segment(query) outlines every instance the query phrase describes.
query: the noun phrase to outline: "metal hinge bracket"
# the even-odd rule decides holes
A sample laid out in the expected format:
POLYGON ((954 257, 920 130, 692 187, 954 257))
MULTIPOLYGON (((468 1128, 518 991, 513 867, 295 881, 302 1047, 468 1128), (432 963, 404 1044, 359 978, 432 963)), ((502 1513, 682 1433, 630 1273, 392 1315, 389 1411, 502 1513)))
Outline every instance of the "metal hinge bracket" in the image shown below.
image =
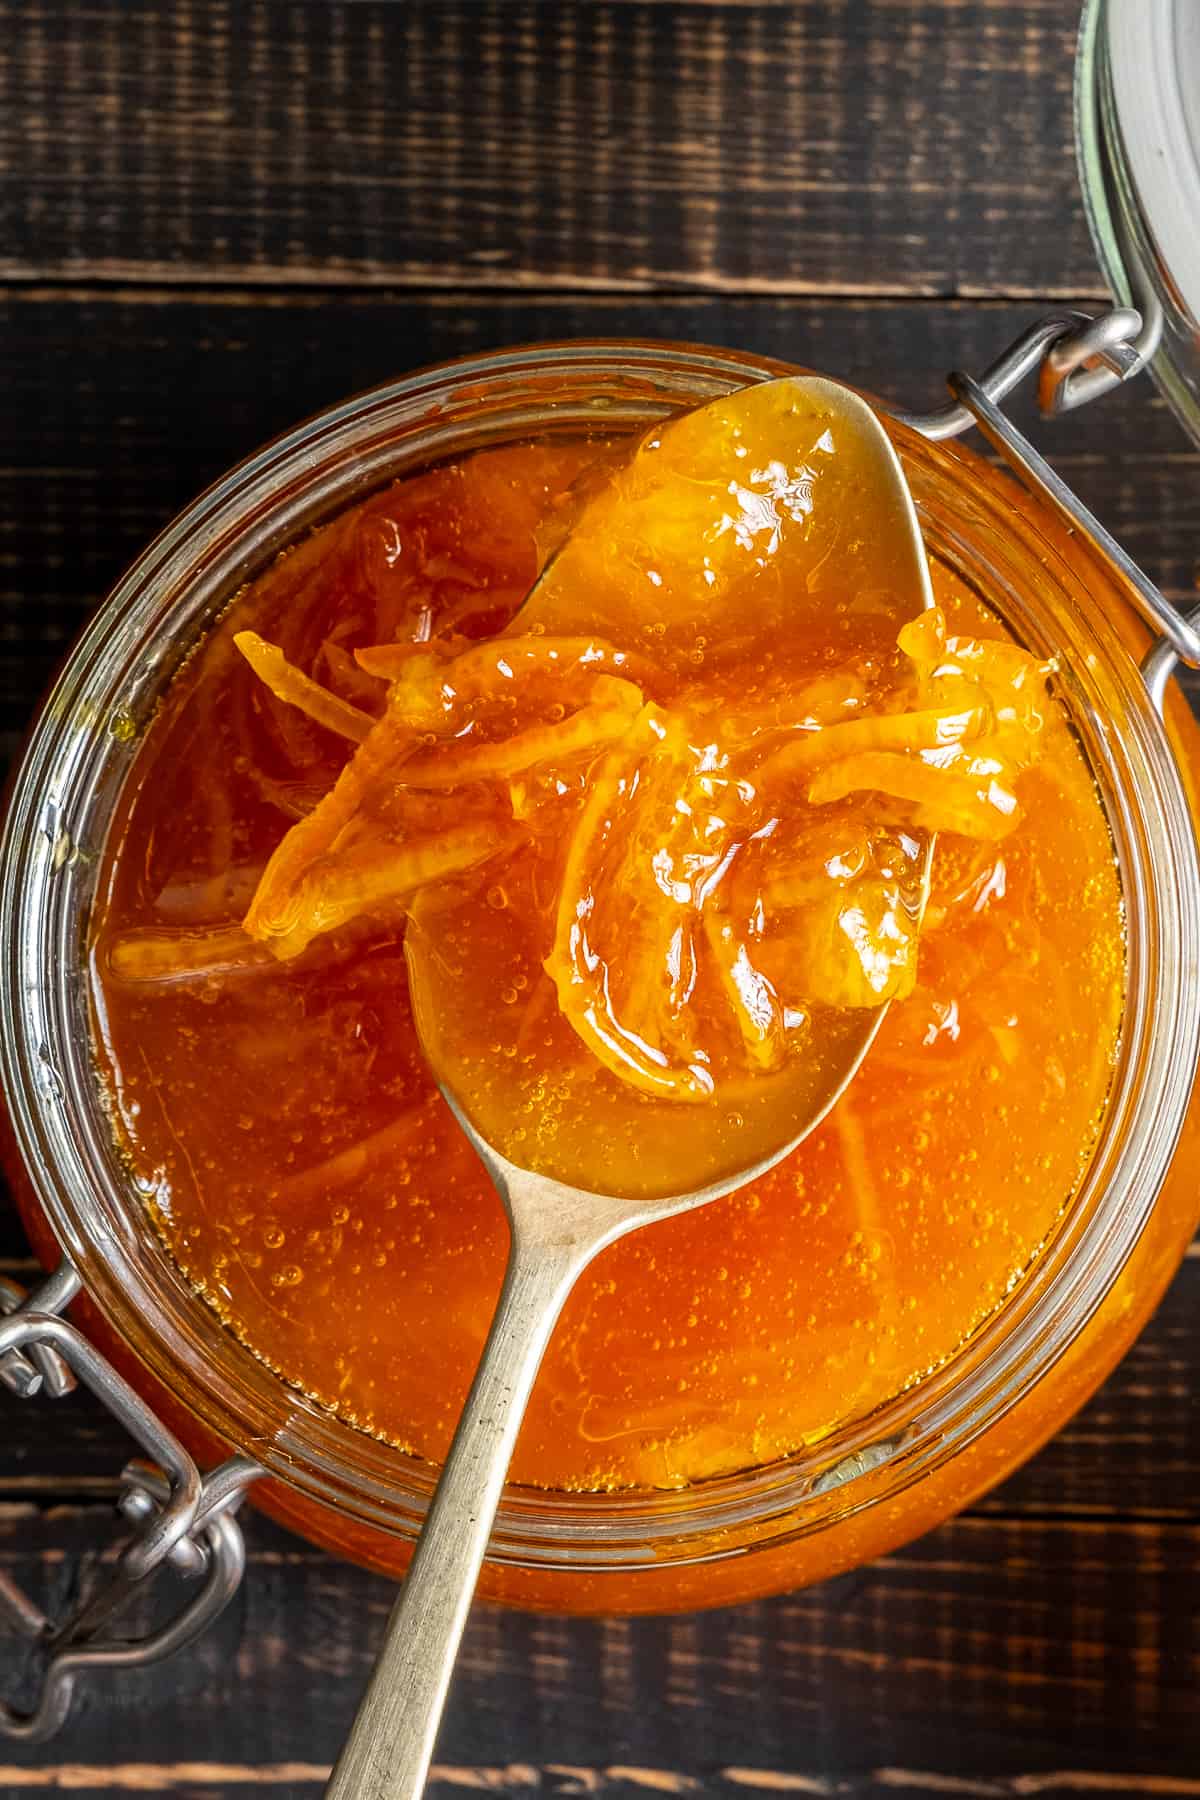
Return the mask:
POLYGON ((1129 585, 1133 602, 1157 638, 1142 663, 1142 673, 1156 708, 1161 714, 1167 683, 1178 662, 1200 669, 1200 607, 1186 615, 1172 604, 1005 414, 1000 403, 1031 374, 1037 374, 1039 404, 1051 417, 1092 401, 1146 367, 1147 351, 1141 314, 1133 308, 1117 307, 1096 317, 1075 310, 1049 314, 1027 329, 978 379, 956 371, 947 378, 954 403, 927 415, 896 414, 901 422, 934 441, 958 436, 975 425, 1026 486, 1048 501, 1069 526, 1115 565, 1129 585))
POLYGON ((203 1477, 190 1455, 104 1357, 59 1313, 79 1292, 80 1280, 67 1261, 31 1295, 7 1280, 0 1287, 0 1380, 19 1398, 61 1397, 81 1382, 96 1394, 152 1460, 132 1462, 123 1472, 119 1510, 134 1530, 110 1573, 63 1622, 53 1622, 7 1575, 0 1571, 0 1614, 45 1652, 39 1694, 27 1712, 0 1701, 0 1734, 37 1743, 51 1737, 67 1718, 77 1677, 88 1669, 141 1667, 160 1660, 193 1641, 214 1621, 237 1591, 245 1566, 244 1541, 234 1513, 250 1484, 263 1472, 252 1460, 236 1455, 203 1477), (142 1582, 165 1562, 199 1584, 181 1609, 164 1624, 133 1640, 112 1631, 113 1617, 142 1582))

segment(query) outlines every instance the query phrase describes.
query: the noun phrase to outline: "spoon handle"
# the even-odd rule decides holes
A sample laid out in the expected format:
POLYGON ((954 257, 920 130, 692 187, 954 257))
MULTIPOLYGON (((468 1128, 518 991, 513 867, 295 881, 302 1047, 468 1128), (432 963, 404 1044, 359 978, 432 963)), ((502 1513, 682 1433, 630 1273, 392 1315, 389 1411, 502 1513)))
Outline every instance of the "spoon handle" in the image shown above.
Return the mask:
POLYGON ((507 1271, 489 1335, 403 1587, 388 1624, 383 1649, 326 1792, 326 1800, 415 1800, 422 1794, 456 1654, 533 1381, 560 1310, 579 1273, 603 1243, 603 1236, 552 1244, 528 1241, 515 1226, 507 1271))

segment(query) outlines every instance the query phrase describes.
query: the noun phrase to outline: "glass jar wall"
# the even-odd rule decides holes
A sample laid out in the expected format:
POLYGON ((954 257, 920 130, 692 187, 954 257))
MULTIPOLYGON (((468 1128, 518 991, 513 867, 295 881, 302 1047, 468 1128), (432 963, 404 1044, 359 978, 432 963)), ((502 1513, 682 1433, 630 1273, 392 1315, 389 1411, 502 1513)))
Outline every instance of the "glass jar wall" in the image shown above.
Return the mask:
POLYGON ((1200 118, 1195 97, 1200 66, 1200 15, 1191 0, 1087 0, 1081 23, 1075 82, 1075 122, 1080 181, 1093 243, 1106 282, 1121 304, 1137 307, 1144 320, 1139 346, 1163 395, 1194 442, 1200 442, 1200 262, 1195 224, 1200 202, 1200 118))

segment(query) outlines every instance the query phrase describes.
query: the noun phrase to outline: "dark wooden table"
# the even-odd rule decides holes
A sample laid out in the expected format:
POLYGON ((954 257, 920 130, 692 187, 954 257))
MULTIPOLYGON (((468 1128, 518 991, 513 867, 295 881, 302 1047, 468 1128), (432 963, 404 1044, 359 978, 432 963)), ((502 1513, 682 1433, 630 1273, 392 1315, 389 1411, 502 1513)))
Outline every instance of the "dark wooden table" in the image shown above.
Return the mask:
MULTIPOLYGON (((274 432, 337 397, 425 362, 511 341, 620 333, 704 340, 802 360, 914 406, 934 404, 947 367, 978 367, 1048 300, 1103 300, 1077 193, 1070 110, 1076 0, 833 0, 565 4, 290 0, 0 0, 0 299, 4 320, 0 469, 0 722, 10 752, 52 663, 125 563, 194 491, 274 432)), ((469 1631, 431 1791, 634 1795, 1200 1796, 1200 1343, 1200 1260, 1189 1259, 1145 1338, 1085 1413, 1004 1488, 924 1541, 812 1593, 683 1620, 576 1622, 477 1611, 469 1631)), ((244 1592, 203 1647, 150 1674, 92 1683, 58 1742, 36 1752, 0 1742, 0 1793, 316 1797, 364 1679, 391 1597, 388 1586, 251 1518, 244 1592)), ((93 1403, 25 1404, 0 1396, 0 1567, 61 1601, 113 1534, 111 1499, 127 1446, 93 1403)), ((1200 530, 1200 460, 1145 381, 1042 434, 1060 467, 1177 599, 1193 591, 1200 530)), ((0 1209, 0 1269, 26 1281, 33 1271, 12 1213, 0 1209)), ((20 1674, 17 1640, 0 1636, 0 1676, 20 1674)))

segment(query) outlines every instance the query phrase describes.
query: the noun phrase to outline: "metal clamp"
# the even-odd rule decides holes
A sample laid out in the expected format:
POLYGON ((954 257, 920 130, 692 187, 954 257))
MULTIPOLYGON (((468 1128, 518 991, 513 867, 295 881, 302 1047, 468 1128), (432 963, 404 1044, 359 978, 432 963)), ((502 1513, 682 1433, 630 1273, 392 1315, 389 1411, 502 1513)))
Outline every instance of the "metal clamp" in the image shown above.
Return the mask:
POLYGON ((947 379, 955 404, 928 415, 896 414, 902 423, 935 441, 959 435, 974 425, 1028 488, 1048 500, 1064 521, 1118 568, 1130 587, 1135 606, 1157 635, 1142 664, 1142 673, 1156 708, 1161 713, 1168 681, 1178 662, 1200 669, 1200 607, 1187 616, 1174 607, 1007 416, 999 405, 1026 377, 1037 372, 1039 402, 1044 413, 1056 415, 1083 405, 1128 379, 1146 366, 1147 352, 1141 314, 1132 308, 1120 307, 1094 318, 1078 311, 1053 312, 1029 328, 978 379, 955 371, 947 379))
MULTIPOLYGON (((1039 401, 1044 412, 1056 414, 1072 410, 1110 391, 1145 366, 1145 359, 1137 347, 1142 317, 1132 308, 1117 308, 1097 317, 1075 310, 1053 311, 1029 327, 979 377, 979 387, 996 406, 1036 371, 1039 378, 1039 401)), ((970 407, 961 402, 927 414, 896 414, 904 425, 935 441, 961 435, 976 422, 970 407)))
MULTIPOLYGON (((34 1342, 27 1357, 20 1349, 13 1348, 0 1355, 0 1380, 19 1398, 30 1398, 44 1389, 50 1397, 59 1398, 74 1390, 77 1384, 70 1367, 57 1352, 47 1344, 34 1342)), ((81 1285, 75 1269, 64 1259, 58 1270, 43 1283, 36 1295, 36 1308, 43 1313, 60 1313, 79 1291, 81 1285)), ((34 1305, 21 1285, 0 1277, 0 1315, 9 1316, 34 1305)))
POLYGON ((67 1261, 30 1296, 8 1281, 0 1286, 0 1378, 18 1397, 62 1396, 82 1381, 131 1434, 152 1461, 131 1463, 123 1472, 119 1509, 134 1531, 109 1574, 64 1623, 55 1625, 7 1576, 0 1572, 0 1613, 46 1653, 39 1694, 31 1710, 23 1712, 0 1701, 0 1734, 35 1742, 50 1738, 67 1719, 77 1675, 88 1669, 141 1667, 166 1657, 193 1640, 214 1621, 238 1589, 245 1565, 244 1541, 234 1514, 247 1489, 263 1471, 247 1457, 233 1457, 203 1477, 190 1455, 104 1357, 59 1313, 81 1289, 78 1275, 67 1261), (167 1623, 134 1640, 105 1632, 113 1617, 146 1577, 165 1563, 202 1585, 167 1623))

